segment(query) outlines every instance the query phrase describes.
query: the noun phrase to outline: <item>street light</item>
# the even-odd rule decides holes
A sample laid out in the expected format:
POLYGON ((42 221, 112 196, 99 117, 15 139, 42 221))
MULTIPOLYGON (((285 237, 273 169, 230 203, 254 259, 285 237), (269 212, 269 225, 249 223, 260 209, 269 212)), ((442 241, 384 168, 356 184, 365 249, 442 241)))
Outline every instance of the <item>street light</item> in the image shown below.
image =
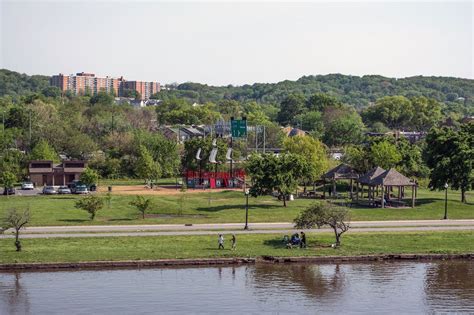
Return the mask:
POLYGON ((445 209, 444 220, 448 219, 447 218, 447 196, 448 188, 449 186, 447 182, 446 182, 444 186, 445 190, 445 209))
POLYGON ((249 193, 249 189, 245 189, 246 203, 246 216, 244 230, 248 230, 248 207, 249 193))

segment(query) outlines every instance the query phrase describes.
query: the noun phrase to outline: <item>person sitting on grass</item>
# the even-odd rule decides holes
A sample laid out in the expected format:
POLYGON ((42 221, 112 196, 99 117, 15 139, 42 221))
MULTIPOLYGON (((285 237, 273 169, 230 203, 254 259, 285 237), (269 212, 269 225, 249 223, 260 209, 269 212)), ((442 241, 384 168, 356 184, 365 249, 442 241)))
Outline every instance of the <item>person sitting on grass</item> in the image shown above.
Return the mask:
POLYGON ((283 242, 285 245, 287 249, 291 249, 292 247, 290 239, 288 235, 285 235, 283 238, 283 242))
POLYGON ((291 243, 292 245, 296 245, 296 246, 300 244, 300 239, 298 233, 296 233, 292 235, 291 239, 291 243))

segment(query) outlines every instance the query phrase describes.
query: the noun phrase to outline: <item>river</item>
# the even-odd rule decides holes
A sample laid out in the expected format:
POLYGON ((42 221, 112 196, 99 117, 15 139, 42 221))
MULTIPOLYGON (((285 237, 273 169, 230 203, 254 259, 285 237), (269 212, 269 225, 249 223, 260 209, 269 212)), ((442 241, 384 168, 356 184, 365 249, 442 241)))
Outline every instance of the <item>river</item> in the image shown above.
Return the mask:
POLYGON ((474 313, 474 261, 436 261, 432 262, 390 262, 335 264, 262 264, 227 267, 165 268, 34 272, 0 273, 0 314, 106 314, 227 313, 257 313, 329 314, 333 313, 344 314, 358 313, 373 314, 412 314, 445 312, 474 313))

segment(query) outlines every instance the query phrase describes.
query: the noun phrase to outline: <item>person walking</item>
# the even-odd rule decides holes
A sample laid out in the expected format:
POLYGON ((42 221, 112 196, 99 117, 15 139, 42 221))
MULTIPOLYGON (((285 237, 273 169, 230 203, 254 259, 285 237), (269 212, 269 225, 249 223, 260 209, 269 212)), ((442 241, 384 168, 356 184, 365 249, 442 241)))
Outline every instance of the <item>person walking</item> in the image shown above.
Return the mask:
POLYGON ((219 234, 218 239, 218 249, 224 249, 224 238, 222 234, 219 234))
POLYGON ((302 230, 300 234, 301 235, 300 240, 300 248, 306 248, 306 236, 304 232, 302 230))
POLYGON ((232 239, 231 237, 232 245, 232 250, 235 250, 236 248, 236 238, 235 234, 232 234, 232 239))

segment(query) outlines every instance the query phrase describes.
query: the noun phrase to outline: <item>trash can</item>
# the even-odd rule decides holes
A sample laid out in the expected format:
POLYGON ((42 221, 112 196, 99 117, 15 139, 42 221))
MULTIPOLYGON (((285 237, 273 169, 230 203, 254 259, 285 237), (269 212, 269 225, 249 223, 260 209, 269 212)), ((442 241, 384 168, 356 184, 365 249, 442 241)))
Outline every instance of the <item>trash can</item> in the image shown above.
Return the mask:
POLYGON ((112 192, 112 186, 108 186, 108 192, 112 192))

